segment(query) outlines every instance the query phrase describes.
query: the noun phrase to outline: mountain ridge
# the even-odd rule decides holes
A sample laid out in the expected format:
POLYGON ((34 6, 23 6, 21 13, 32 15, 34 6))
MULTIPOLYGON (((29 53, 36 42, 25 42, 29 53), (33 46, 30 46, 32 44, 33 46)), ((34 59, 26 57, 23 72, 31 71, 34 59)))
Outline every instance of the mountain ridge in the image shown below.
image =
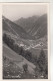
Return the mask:
POLYGON ((21 38, 28 39, 33 39, 33 37, 28 34, 27 33, 23 28, 11 21, 3 16, 2 17, 3 29, 4 30, 12 33, 12 31, 14 35, 15 34, 21 37, 21 38))
POLYGON ((30 28, 31 26, 32 28, 32 24, 40 17, 38 16, 31 16, 33 17, 23 18, 23 17, 13 22, 15 22, 15 23, 20 25, 21 26, 28 32, 29 32, 30 28))
POLYGON ((47 35, 47 14, 43 14, 42 16, 37 17, 37 19, 35 19, 35 17, 30 17, 30 18, 21 18, 21 19, 19 19, 19 20, 15 21, 16 24, 18 23, 21 26, 24 28, 24 30, 26 30, 27 33, 30 34, 30 35, 35 37, 35 40, 36 38, 40 38, 43 37, 44 35, 47 35), (34 19, 35 19, 35 20, 34 19))

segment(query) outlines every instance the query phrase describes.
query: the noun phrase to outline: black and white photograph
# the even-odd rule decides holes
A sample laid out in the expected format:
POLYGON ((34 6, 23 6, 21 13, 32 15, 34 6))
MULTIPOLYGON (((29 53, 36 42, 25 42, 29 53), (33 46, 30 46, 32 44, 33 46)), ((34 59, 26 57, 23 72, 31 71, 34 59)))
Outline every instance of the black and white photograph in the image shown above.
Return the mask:
POLYGON ((49 15, 48 10, 48 6, 47 4, 39 3, 20 3, 16 4, 17 3, 13 4, 3 4, 2 7, 2 46, 3 50, 1 51, 3 51, 2 56, 2 70, 3 70, 2 74, 2 78, 5 79, 38 79, 36 80, 41 79, 48 79, 48 54, 49 56, 48 49, 48 13, 49 15))

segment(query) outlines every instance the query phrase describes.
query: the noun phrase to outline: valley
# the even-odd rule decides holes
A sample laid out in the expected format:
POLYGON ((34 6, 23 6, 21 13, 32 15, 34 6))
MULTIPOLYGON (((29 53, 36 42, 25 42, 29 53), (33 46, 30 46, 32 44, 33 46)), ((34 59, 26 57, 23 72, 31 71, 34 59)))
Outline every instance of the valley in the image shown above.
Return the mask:
POLYGON ((39 78, 42 79, 41 75, 42 76, 43 73, 43 78, 48 78, 46 77, 47 75, 46 70, 47 72, 47 64, 48 60, 45 59, 48 59, 48 44, 47 39, 48 41, 47 36, 47 24, 46 20, 47 22, 46 14, 44 14, 44 15, 36 17, 32 17, 27 19, 23 19, 23 21, 20 18, 19 22, 18 21, 16 22, 16 24, 10 20, 6 18, 3 16, 2 15, 3 30, 3 61, 4 59, 3 64, 3 78, 6 79, 23 79, 21 78, 26 79, 26 78, 28 79, 33 78, 31 79, 35 79, 39 78), (41 64, 39 65, 39 58, 41 59, 40 62, 41 60, 40 64, 43 61, 44 65, 43 67, 41 64), (26 28, 25 25, 23 23, 25 23, 23 22, 28 23, 28 26, 26 23, 26 28), (40 58, 40 56, 42 52, 43 55, 40 58), (43 71, 41 73, 41 69, 42 67, 43 71), (22 21, 22 25, 21 26, 20 22, 22 21), (31 26, 29 25, 31 23, 32 24, 31 26), (18 22, 19 24, 17 24, 17 22, 18 22), (41 68, 40 66, 41 65, 41 68))

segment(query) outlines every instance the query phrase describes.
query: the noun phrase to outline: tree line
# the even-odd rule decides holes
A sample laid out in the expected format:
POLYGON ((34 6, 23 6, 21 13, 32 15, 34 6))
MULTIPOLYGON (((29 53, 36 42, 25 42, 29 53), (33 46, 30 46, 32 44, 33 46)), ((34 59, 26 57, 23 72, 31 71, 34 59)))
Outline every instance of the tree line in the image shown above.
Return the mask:
MULTIPOLYGON (((27 59, 29 61, 34 63, 34 59, 35 61, 36 59, 32 57, 32 53, 28 50, 23 50, 25 49, 21 46, 20 48, 18 45, 19 44, 16 44, 14 39, 13 39, 8 35, 5 33, 3 35, 3 42, 4 42, 13 50, 20 55, 21 55, 27 59)), ((36 56, 36 58, 37 58, 37 57, 36 56)))

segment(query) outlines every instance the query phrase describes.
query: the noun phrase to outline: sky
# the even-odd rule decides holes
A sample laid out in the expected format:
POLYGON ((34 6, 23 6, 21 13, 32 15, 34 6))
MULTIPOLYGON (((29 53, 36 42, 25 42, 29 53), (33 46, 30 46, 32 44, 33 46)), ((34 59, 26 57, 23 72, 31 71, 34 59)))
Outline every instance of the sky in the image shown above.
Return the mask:
POLYGON ((47 5, 43 4, 18 4, 14 5, 10 4, 12 5, 3 5, 2 9, 3 11, 2 12, 3 16, 4 16, 9 19, 13 21, 20 19, 21 17, 25 18, 30 17, 37 15, 42 15, 46 13, 47 13, 47 5))

